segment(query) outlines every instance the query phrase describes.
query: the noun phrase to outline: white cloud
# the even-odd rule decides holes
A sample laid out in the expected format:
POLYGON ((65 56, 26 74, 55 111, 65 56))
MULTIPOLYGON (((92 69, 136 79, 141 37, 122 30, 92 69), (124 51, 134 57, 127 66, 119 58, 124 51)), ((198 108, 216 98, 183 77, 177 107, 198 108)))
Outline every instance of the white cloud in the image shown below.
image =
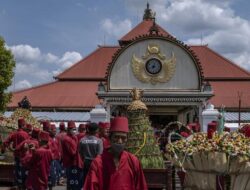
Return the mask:
MULTIPOLYGON (((201 44, 201 36, 203 36, 203 44, 208 44, 210 47, 224 56, 232 60, 237 64, 249 70, 250 66, 250 23, 249 21, 238 16, 231 7, 231 5, 235 0, 211 0, 207 1, 203 0, 154 0, 149 1, 151 9, 156 12, 156 19, 159 24, 169 32, 189 44, 201 44)), ((145 4, 144 10, 146 7, 146 2, 143 0, 139 0, 134 4, 134 0, 126 0, 128 8, 134 10, 134 12, 145 4)))
POLYGON ((80 53, 76 52, 65 52, 63 56, 58 62, 62 67, 63 68, 67 68, 71 66, 75 63, 82 59, 82 57, 80 53))
POLYGON ((25 64, 21 62, 17 62, 16 65, 15 74, 21 76, 28 76, 38 80, 44 81, 45 80, 52 79, 51 75, 51 71, 50 73, 49 68, 45 69, 38 66, 40 65, 34 64, 25 64))
POLYGON ((13 90, 17 90, 23 88, 27 88, 36 85, 51 81, 53 80, 53 76, 55 76, 64 70, 64 69, 69 67, 80 60, 82 57, 80 53, 76 52, 65 52, 61 58, 51 53, 42 53, 39 48, 35 48, 29 45, 17 45, 8 47, 14 55, 16 61, 15 76, 15 80, 13 80, 14 84, 8 89, 13 90))
POLYGON ((15 56, 15 57, 17 60, 21 60, 32 61, 41 59, 41 54, 40 49, 36 47, 37 48, 34 48, 29 45, 16 45, 18 46, 13 46, 9 47, 12 52, 15 56))
POLYGON ((237 53, 233 53, 225 54, 227 58, 228 57, 231 61, 232 59, 236 64, 237 62, 239 66, 249 71, 250 71, 250 59, 249 52, 245 52, 247 51, 243 52, 239 53, 241 54, 237 53))
POLYGON ((63 70, 59 69, 55 70, 52 71, 53 76, 56 76, 60 74, 63 70))
POLYGON ((101 27, 108 35, 113 36, 117 38, 119 38, 123 35, 125 34, 132 29, 132 22, 128 19, 126 19, 122 21, 115 21, 117 22, 110 20, 112 19, 107 18, 101 21, 101 27))
POLYGON ((45 61, 49 63, 56 63, 58 61, 58 57, 50 53, 48 53, 48 54, 44 56, 45 61))
POLYGON ((27 80, 20 80, 22 81, 18 81, 15 86, 17 90, 18 89, 22 89, 29 88, 32 86, 30 82, 27 80))

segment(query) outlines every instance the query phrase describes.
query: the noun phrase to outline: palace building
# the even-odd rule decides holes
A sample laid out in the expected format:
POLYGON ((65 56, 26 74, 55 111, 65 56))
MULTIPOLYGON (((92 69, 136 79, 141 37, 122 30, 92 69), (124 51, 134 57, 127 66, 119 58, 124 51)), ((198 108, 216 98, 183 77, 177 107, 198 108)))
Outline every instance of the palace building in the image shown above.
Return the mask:
POLYGON ((8 106, 8 111, 13 111, 24 98, 29 101, 32 108, 32 113, 37 116, 45 116, 55 121, 71 119, 78 121, 87 121, 89 118, 89 112, 98 104, 102 104, 110 115, 126 114, 126 109, 131 101, 130 89, 138 88, 143 90, 143 101, 149 109, 148 113, 152 123, 165 125, 172 121, 180 121, 184 123, 188 123, 193 121, 195 117, 201 117, 201 113, 208 102, 214 105, 219 110, 221 106, 225 106, 227 123, 237 123, 239 119, 239 112, 241 122, 250 122, 250 73, 208 47, 208 45, 188 45, 177 39, 170 34, 155 22, 154 15, 148 5, 144 13, 143 20, 128 33, 118 40, 119 45, 115 46, 100 46, 90 54, 78 62, 55 77, 55 81, 50 83, 14 92, 11 103, 8 106))

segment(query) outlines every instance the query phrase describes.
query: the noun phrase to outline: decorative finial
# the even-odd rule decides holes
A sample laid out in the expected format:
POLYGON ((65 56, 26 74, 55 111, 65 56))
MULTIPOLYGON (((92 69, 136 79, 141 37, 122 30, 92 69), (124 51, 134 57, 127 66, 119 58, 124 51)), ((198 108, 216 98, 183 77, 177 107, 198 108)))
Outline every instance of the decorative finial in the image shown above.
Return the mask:
POLYGON ((133 88, 130 92, 131 96, 132 96, 132 100, 133 100, 131 104, 129 105, 127 109, 128 111, 143 110, 147 110, 147 107, 146 106, 141 100, 143 94, 143 90, 137 88, 133 88))
POLYGON ((143 21, 144 20, 152 20, 156 17, 154 17, 154 13, 152 11, 149 7, 149 3, 147 1, 147 7, 144 11, 143 21))
POLYGON ((141 100, 141 98, 143 94, 143 90, 137 88, 133 88, 130 93, 131 95, 133 100, 141 100))
POLYGON ((159 29, 155 22, 155 13, 153 13, 154 17, 153 19, 153 23, 149 30, 150 35, 151 34, 155 34, 158 35, 159 31, 159 29))

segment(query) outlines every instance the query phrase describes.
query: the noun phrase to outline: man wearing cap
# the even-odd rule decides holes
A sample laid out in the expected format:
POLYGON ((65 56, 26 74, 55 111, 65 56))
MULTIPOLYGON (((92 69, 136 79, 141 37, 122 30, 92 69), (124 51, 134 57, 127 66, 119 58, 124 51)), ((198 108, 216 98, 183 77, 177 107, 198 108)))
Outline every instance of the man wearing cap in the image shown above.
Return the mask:
POLYGON ((47 120, 42 122, 43 130, 44 131, 48 132, 49 134, 50 126, 50 122, 47 120))
POLYGON ((26 124, 24 128, 24 132, 25 131, 31 136, 32 131, 33 127, 31 124, 26 124))
POLYGON ((49 184, 49 189, 52 189, 56 184, 56 182, 59 182, 60 174, 59 174, 61 169, 60 162, 59 162, 61 158, 61 154, 59 150, 59 142, 57 138, 55 137, 56 135, 56 126, 53 124, 50 125, 49 136, 50 134, 49 140, 49 144, 48 144, 50 149, 52 153, 52 159, 53 157, 50 167, 50 172, 48 184, 49 184))
POLYGON ((36 128, 33 128, 32 133, 31 131, 31 136, 30 138, 25 140, 16 147, 16 151, 18 151, 20 156, 21 162, 22 160, 22 158, 34 148, 37 149, 39 146, 38 136, 40 132, 40 129, 36 128))
MULTIPOLYGON (((28 158, 28 161, 32 155, 32 153, 35 149, 39 148, 39 143, 38 138, 40 131, 41 130, 37 128, 33 128, 32 132, 31 133, 31 138, 24 141, 16 147, 16 150, 19 151, 21 164, 24 166, 28 158)), ((31 184, 28 184, 26 179, 25 185, 26 187, 27 190, 29 186, 30 188, 31 186, 31 184)), ((28 172, 28 170, 27 166, 25 167, 24 167, 26 171, 25 173, 27 176, 28 172)), ((26 178, 28 177, 26 176, 25 176, 26 178)))
POLYGON ((99 122, 99 124, 98 124, 100 128, 99 135, 99 136, 102 140, 103 141, 103 145, 104 149, 109 148, 110 146, 109 133, 110 127, 110 123, 108 122, 99 122))
POLYGON ((80 124, 78 128, 78 132, 77 136, 79 143, 80 141, 86 134, 86 125, 84 124, 80 124))
POLYGON ((49 137, 49 133, 42 130, 39 134, 39 143, 40 147, 37 149, 33 149, 33 151, 31 155, 27 157, 25 161, 24 162, 24 166, 26 166, 29 170, 28 176, 26 182, 26 186, 28 190, 46 190, 48 186, 48 177, 50 169, 50 164, 52 160, 52 153, 48 146, 49 137))
POLYGON ((60 122, 59 127, 59 132, 56 136, 56 137, 60 142, 62 140, 63 136, 65 136, 67 134, 65 124, 64 122, 60 122))
POLYGON ((7 139, 3 142, 3 148, 2 153, 4 153, 6 148, 8 148, 14 151, 15 163, 15 172, 16 182, 18 186, 19 189, 24 189, 25 171, 25 170, 21 164, 20 161, 20 156, 18 151, 16 150, 15 150, 17 146, 25 140, 30 138, 28 134, 28 133, 23 130, 25 126, 25 121, 23 118, 19 118, 18 121, 18 127, 17 131, 14 132, 9 135, 7 139))
POLYGON ((62 148, 62 159, 63 165, 66 169, 67 183, 67 190, 79 190, 82 188, 83 174, 82 170, 83 166, 83 163, 78 151, 78 140, 76 136, 76 127, 74 122, 69 120, 67 130, 67 135, 64 136, 61 142, 62 148))
MULTIPOLYGON (((62 156, 62 149, 61 142, 64 136, 67 134, 65 124, 64 122, 60 122, 59 127, 59 132, 56 136, 56 138, 59 143, 59 151, 62 156)), ((59 172, 61 173, 59 174, 61 177, 58 184, 60 185, 61 183, 61 185, 64 184, 65 179, 63 179, 67 176, 66 175, 65 169, 62 164, 62 160, 60 160, 60 162, 61 170, 59 172)))
MULTIPOLYGON (((103 150, 103 143, 101 139, 97 137, 96 136, 99 130, 99 126, 95 123, 90 123, 88 127, 88 134, 83 138, 81 140, 79 144, 79 152, 84 162, 83 174, 85 179, 92 161, 96 156, 102 154, 103 150)), ((84 184, 84 179, 83 182, 84 184)))
POLYGON ((128 121, 126 117, 117 117, 112 120, 111 124, 110 133, 110 139, 111 145, 110 149, 104 150, 103 154, 98 156, 93 161, 89 170, 84 186, 84 190, 139 190, 148 190, 147 186, 143 172, 139 160, 132 154, 124 150, 127 140, 127 135, 129 131, 128 125, 128 121))

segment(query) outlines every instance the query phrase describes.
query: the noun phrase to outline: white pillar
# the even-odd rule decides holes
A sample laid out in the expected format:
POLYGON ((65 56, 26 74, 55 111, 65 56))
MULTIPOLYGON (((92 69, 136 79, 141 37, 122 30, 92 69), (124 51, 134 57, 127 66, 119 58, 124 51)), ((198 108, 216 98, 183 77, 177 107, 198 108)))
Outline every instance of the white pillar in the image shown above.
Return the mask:
POLYGON ((207 127, 208 123, 212 122, 213 121, 217 121, 219 113, 220 112, 216 109, 214 109, 214 105, 213 105, 209 103, 206 107, 206 108, 202 113, 202 130, 203 132, 207 132, 207 127))
POLYGON ((101 105, 96 105, 96 107, 90 111, 90 121, 93 122, 94 122, 98 124, 100 122, 109 122, 108 118, 108 114, 104 107, 101 105))
POLYGON ((110 121, 111 119, 111 115, 110 111, 111 113, 110 104, 108 103, 106 103, 106 110, 108 115, 107 116, 107 120, 110 121))

